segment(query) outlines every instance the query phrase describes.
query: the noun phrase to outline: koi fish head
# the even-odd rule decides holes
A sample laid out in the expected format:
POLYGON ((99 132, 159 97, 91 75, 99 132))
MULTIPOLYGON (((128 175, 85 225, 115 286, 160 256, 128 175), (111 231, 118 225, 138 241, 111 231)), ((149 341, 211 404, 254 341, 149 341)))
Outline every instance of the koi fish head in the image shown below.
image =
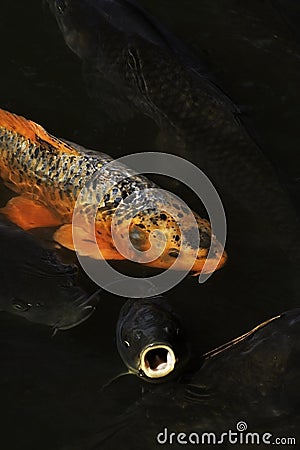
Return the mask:
POLYGON ((51 10, 55 17, 59 27, 69 48, 81 58, 91 57, 97 45, 93 36, 93 30, 100 30, 97 16, 95 13, 95 8, 93 4, 87 0, 47 0, 51 10))
POLYGON ((189 351, 186 343, 185 334, 181 323, 164 298, 160 297, 145 299, 130 299, 125 303, 120 312, 116 330, 117 345, 119 353, 130 373, 134 374, 149 382, 161 382, 169 379, 180 372, 180 369, 187 363, 189 356, 189 351))
POLYGON ((180 224, 167 212, 156 212, 155 210, 141 213, 135 216, 131 221, 127 231, 126 228, 127 225, 119 220, 117 230, 118 246, 122 253, 128 255, 130 259, 148 266, 163 269, 172 269, 184 271, 191 271, 194 276, 202 272, 206 274, 220 268, 225 264, 227 257, 223 247, 212 233, 210 225, 208 221, 196 215, 193 223, 183 218, 180 224), (129 236, 131 250, 128 251, 128 237, 129 236), (209 255, 210 248, 212 250, 209 255))
MULTIPOLYGON (((89 46, 95 46, 97 38, 105 41, 105 37, 109 32, 111 37, 115 31, 122 33, 124 42, 129 34, 138 36, 145 40, 162 47, 171 45, 172 41, 169 33, 140 6, 139 2, 123 0, 47 0, 61 30, 67 44, 76 54, 81 57, 85 56, 84 51, 88 50, 86 46, 82 46, 84 39, 88 38, 89 46)), ((176 40, 177 48, 179 43, 176 40)))
POLYGON ((24 291, 17 296, 2 296, 3 289, 1 290, 0 299, 1 310, 21 317, 31 322, 47 325, 56 331, 61 330, 68 330, 86 321, 95 311, 95 307, 92 301, 96 296, 94 295, 89 296, 78 287, 71 289, 65 289, 65 294, 70 296, 63 301, 48 297, 48 293, 40 293, 38 297, 33 295, 29 297, 27 292, 24 291))

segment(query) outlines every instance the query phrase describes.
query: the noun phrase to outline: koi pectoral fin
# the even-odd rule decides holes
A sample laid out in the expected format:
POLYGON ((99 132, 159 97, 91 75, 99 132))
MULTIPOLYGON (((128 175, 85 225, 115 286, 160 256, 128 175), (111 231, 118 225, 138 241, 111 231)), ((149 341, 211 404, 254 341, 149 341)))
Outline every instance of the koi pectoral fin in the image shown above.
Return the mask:
POLYGON ((125 259, 116 249, 111 243, 109 236, 105 234, 105 237, 101 237, 97 236, 97 240, 95 241, 89 232, 80 227, 72 227, 72 224, 65 224, 58 229, 54 234, 54 240, 62 246, 74 251, 76 250, 80 256, 87 256, 96 260, 121 260, 125 259), (73 233, 76 233, 75 240, 73 237, 73 233), (76 244, 76 248, 75 248, 74 239, 76 244), (99 248, 102 252, 100 254, 99 248))
POLYGON ((74 242, 73 244, 72 228, 72 224, 64 224, 66 225, 62 225, 58 230, 57 229, 53 236, 54 241, 55 241, 61 245, 61 246, 73 251, 75 251, 74 242))
POLYGON ((78 227, 72 227, 72 224, 65 224, 58 229, 54 234, 54 240, 64 247, 77 252, 81 256, 87 256, 98 260, 102 258, 97 245, 92 239, 91 235, 82 228, 78 227), (73 238, 73 232, 76 233, 75 240, 75 244, 73 238), (74 247, 76 242, 76 248, 74 247))
POLYGON ((79 227, 72 227, 72 224, 63 224, 54 234, 53 239, 62 246, 68 249, 73 251, 77 251, 80 256, 89 256, 95 259, 101 259, 98 250, 96 243, 92 241, 91 236, 83 229, 79 227), (73 232, 76 233, 76 238, 74 243, 73 232), (76 242, 76 248, 74 247, 76 242))
POLYGON ((10 221, 14 223, 23 229, 26 230, 33 228, 58 226, 62 223, 60 219, 50 210, 45 206, 34 201, 28 198, 22 196, 18 196, 10 199, 4 207, 0 209, 0 212, 6 215, 10 221))

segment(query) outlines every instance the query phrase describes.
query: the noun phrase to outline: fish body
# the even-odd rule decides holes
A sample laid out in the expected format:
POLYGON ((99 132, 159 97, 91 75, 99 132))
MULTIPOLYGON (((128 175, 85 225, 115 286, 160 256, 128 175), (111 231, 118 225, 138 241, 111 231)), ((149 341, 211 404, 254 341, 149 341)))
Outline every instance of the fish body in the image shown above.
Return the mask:
POLYGON ((90 317, 94 310, 97 300, 97 295, 90 295, 77 285, 77 269, 75 265, 63 264, 52 250, 43 248, 33 236, 1 217, 0 224, 0 247, 1 251, 0 272, 1 283, 0 288, 0 310, 20 316, 32 322, 48 325, 58 330, 72 328, 90 317))
MULTIPOLYGON (((173 145, 171 150, 185 155, 200 167, 209 177, 225 198, 241 211, 253 217, 253 224, 263 232, 266 241, 276 242, 276 247, 291 260, 299 259, 299 222, 293 206, 272 165, 266 158, 244 124, 243 117, 238 107, 206 73, 197 67, 197 63, 183 57, 184 51, 178 45, 178 41, 172 40, 162 25, 135 2, 123 0, 66 0, 59 2, 48 0, 67 44, 99 77, 108 81, 119 98, 123 98, 140 112, 147 115, 157 122, 163 130, 169 130, 179 141, 178 149, 173 145)), ((249 216, 246 215, 245 226, 249 226, 249 216)))
POLYGON ((168 380, 181 372, 189 356, 189 352, 186 342, 185 333, 181 322, 165 299, 157 297, 148 299, 131 299, 126 302, 121 309, 116 329, 116 335, 118 351, 130 373, 137 375, 146 381, 164 381, 168 380))
MULTIPOLYGON (((114 426, 111 420, 94 436, 89 435, 85 443, 85 448, 100 448, 109 449, 126 437, 126 442, 133 449, 138 449, 143 444, 144 449, 151 449, 159 433, 160 444, 173 444, 174 448, 180 448, 177 438, 181 432, 187 435, 181 439, 188 441, 189 435, 195 445, 195 434, 199 434, 200 444, 202 434, 216 433, 216 443, 227 443, 226 436, 221 441, 221 434, 231 430, 236 433, 238 423, 246 423, 247 432, 271 433, 272 439, 279 435, 299 438, 299 408, 300 368, 299 363, 300 341, 300 309, 296 308, 273 318, 263 323, 244 335, 217 349, 204 355, 197 369, 178 382, 165 385, 159 385, 143 396, 125 412, 115 419, 114 426), (139 429, 139 434, 133 431, 139 429)), ((202 444, 207 444, 207 435, 202 444)))
MULTIPOLYGON (((178 223, 170 214, 163 203, 153 191, 157 186, 144 176, 136 175, 128 168, 116 162, 112 166, 113 159, 105 154, 85 149, 75 144, 71 144, 51 136, 40 125, 0 109, 0 174, 6 185, 21 196, 10 200, 2 210, 13 221, 25 229, 42 226, 51 226, 63 225, 55 234, 56 240, 66 247, 74 249, 71 226, 76 200, 88 181, 97 173, 97 181, 92 185, 80 206, 82 215, 82 220, 76 230, 81 237, 79 253, 99 259, 126 259, 117 250, 113 243, 111 231, 112 218, 118 207, 124 206, 125 199, 133 193, 137 196, 144 209, 140 207, 135 210, 129 227, 129 236, 135 248, 142 252, 150 247, 161 248, 159 235, 153 245, 149 237, 152 231, 158 230, 163 232, 166 238, 166 244, 160 256, 146 265, 162 268, 169 268, 179 255, 182 261, 180 269, 186 269, 185 257, 189 257, 196 251, 192 247, 192 242, 187 241, 185 245, 181 245, 181 235, 178 223), (103 254, 99 256, 98 246, 90 243, 89 224, 94 223, 97 242, 103 254), (91 204, 96 205, 95 218, 90 216, 91 204)), ((209 222, 195 214, 196 225, 192 225, 185 219, 186 213, 182 205, 174 205, 180 213, 182 224, 192 236, 194 231, 199 231, 200 243, 192 270, 197 273, 202 271, 211 242, 215 251, 210 261, 219 261, 218 267, 222 266, 226 259, 226 253, 212 233, 209 222)), ((122 216, 118 216, 115 231, 121 235, 126 226, 122 216)))

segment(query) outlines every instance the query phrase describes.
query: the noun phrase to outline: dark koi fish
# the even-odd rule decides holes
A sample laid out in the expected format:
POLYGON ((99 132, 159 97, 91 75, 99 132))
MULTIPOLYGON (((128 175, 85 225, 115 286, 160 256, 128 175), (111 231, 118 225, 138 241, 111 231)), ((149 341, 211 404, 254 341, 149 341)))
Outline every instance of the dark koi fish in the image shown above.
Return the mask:
MULTIPOLYGON (((299 223, 289 197, 280 183, 276 172, 246 128, 240 110, 228 96, 204 72, 199 69, 200 65, 186 53, 182 45, 152 16, 133 0, 47 0, 55 16, 66 43, 102 81, 110 85, 110 91, 140 112, 154 119, 163 130, 168 130, 180 140, 179 154, 185 154, 203 170, 215 184, 218 190, 242 210, 254 217, 254 223, 262 230, 266 240, 270 239, 272 243, 292 261, 299 260, 299 223)), ((249 221, 245 222, 245 228, 249 225, 249 221)))
POLYGON ((160 381, 169 380, 171 375, 180 371, 187 360, 189 354, 186 344, 185 334, 181 322, 165 299, 158 297, 157 298, 128 300, 122 308, 119 317, 116 330, 117 344, 119 352, 130 373, 134 374, 141 377, 147 381, 160 381))
POLYGON ((0 310, 18 315, 30 321, 47 325, 52 327, 56 330, 62 330, 74 327, 89 318, 95 309, 98 293, 90 295, 77 285, 77 269, 75 265, 63 264, 53 252, 42 247, 35 238, 15 225, 0 218, 0 247, 1 251, 0 274, 0 310))

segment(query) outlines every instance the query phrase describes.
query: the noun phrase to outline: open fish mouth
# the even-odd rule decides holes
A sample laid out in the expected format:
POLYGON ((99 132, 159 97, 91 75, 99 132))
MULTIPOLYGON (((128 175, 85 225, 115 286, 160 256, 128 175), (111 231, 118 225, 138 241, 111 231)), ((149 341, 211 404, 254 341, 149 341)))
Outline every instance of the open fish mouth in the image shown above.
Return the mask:
POLYGON ((140 370, 149 378, 160 378, 164 377, 169 374, 174 370, 177 360, 173 350, 170 346, 163 344, 154 344, 145 348, 141 353, 140 359, 141 361, 140 366, 140 370))

